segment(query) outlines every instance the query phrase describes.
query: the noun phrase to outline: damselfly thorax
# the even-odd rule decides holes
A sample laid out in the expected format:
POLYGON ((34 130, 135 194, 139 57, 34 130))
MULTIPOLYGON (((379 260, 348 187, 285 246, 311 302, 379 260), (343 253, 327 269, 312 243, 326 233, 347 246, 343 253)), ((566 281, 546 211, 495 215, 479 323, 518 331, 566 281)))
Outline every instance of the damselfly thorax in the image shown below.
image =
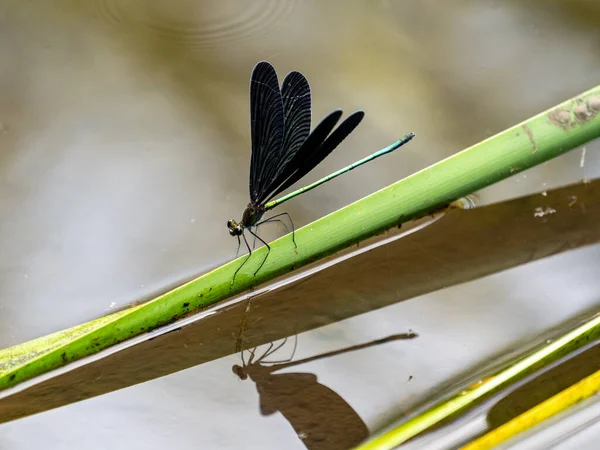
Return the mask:
POLYGON ((254 204, 250 202, 243 213, 241 223, 244 227, 249 228, 257 225, 264 214, 266 210, 264 205, 254 204))

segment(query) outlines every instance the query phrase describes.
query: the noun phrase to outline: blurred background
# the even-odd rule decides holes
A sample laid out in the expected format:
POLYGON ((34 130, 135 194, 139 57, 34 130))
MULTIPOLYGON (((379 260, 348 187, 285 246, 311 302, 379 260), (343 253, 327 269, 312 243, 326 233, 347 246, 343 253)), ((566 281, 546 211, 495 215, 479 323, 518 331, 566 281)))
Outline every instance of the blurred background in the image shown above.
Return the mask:
MULTIPOLYGON (((238 244, 225 229, 228 218, 239 219, 248 201, 249 138, 249 75, 255 63, 265 58, 275 66, 281 81, 288 71, 301 70, 312 84, 314 125, 333 108, 367 111, 364 122, 337 150, 305 179, 310 182, 373 152, 413 130, 418 137, 402 150, 339 178, 286 204, 297 228, 597 85, 600 72, 600 3, 594 0, 549 1, 389 0, 364 1, 236 0, 66 0, 46 1, 0 0, 0 349, 107 314, 233 259, 238 244)), ((417 404, 439 385, 480 362, 511 349, 573 317, 598 306, 600 245, 569 252, 298 335, 297 359, 412 330, 419 332, 419 339, 393 342, 293 368, 318 375, 319 382, 343 397, 373 432, 411 405, 417 404)), ((256 387, 235 377, 230 368, 241 361, 237 354, 174 375, 0 426, 0 448, 7 450, 49 448, 226 448, 301 449, 306 447, 282 415, 260 416, 256 387)), ((491 203, 600 176, 600 142, 595 142, 477 193, 482 203, 491 203)), ((268 240, 284 233, 274 226, 260 229, 268 240)))

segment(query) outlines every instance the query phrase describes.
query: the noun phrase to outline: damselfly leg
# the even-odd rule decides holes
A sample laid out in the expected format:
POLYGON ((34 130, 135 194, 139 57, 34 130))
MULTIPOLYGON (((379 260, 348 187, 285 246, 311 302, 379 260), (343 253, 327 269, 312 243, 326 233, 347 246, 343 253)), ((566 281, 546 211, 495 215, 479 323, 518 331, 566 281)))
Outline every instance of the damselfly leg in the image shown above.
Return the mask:
MULTIPOLYGON (((235 278, 240 269, 241 269, 251 256, 252 252, 252 251, 245 236, 246 235, 242 233, 242 235, 241 235, 248 250, 248 254, 247 256, 242 263, 236 270, 234 273, 231 283, 233 285, 235 281, 235 278)), ((238 252, 239 250, 239 245, 238 247, 238 252)), ((239 237, 238 235, 238 239, 239 241, 239 237)))
MULTIPOLYGON (((287 363, 293 360, 297 346, 297 334, 295 334, 294 337, 294 346, 291 355, 287 358, 282 360, 274 361, 263 361, 264 363, 273 364, 287 363)), ((273 351, 263 357, 263 359, 275 353, 276 350, 278 350, 283 347, 287 341, 287 337, 286 337, 280 346, 279 346, 273 351)))
MULTIPOLYGON (((267 253, 264 258, 257 270, 255 271, 254 276, 255 276, 262 267, 266 261, 268 257, 271 250, 271 248, 267 242, 265 241, 259 236, 252 231, 252 230, 248 229, 248 232, 251 233, 251 234, 265 245, 267 249, 267 253)), ((247 261, 246 259, 244 262, 247 261)))
POLYGON ((298 250, 297 245, 295 239, 295 229, 293 221, 291 217, 288 212, 284 212, 273 216, 261 222, 257 223, 256 227, 257 226, 267 223, 272 222, 279 222, 285 227, 286 231, 286 232, 290 233, 285 223, 281 220, 275 218, 283 216, 287 216, 290 222, 292 230, 292 240, 294 244, 296 252, 297 254, 298 250))

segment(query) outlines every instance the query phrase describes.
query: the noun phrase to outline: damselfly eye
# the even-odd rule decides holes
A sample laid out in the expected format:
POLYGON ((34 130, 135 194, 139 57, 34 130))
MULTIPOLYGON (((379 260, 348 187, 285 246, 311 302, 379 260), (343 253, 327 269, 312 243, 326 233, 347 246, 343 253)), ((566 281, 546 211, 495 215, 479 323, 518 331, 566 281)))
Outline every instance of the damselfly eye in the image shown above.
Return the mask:
POLYGON ((232 228, 233 220, 228 220, 227 222, 227 226, 228 228, 232 228))

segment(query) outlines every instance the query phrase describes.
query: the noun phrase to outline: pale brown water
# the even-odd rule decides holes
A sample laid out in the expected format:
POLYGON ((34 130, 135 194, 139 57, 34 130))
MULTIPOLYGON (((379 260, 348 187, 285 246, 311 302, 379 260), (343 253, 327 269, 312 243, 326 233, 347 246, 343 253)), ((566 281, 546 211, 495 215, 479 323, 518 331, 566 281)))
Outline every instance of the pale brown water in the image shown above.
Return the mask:
MULTIPOLYGON (((385 146, 407 132, 414 131, 418 137, 404 149, 285 204, 299 227, 597 84, 600 71, 600 8, 596 1, 548 2, 403 1, 345 2, 255 1, 163 1, 104 0, 33 2, 0 0, 0 348, 10 346, 90 319, 160 290, 164 286, 221 264, 234 256, 236 244, 225 228, 226 219, 239 217, 246 203, 249 156, 248 77, 255 62, 268 58, 282 77, 290 70, 301 70, 312 84, 314 123, 333 108, 367 111, 366 120, 342 146, 307 178, 313 180, 385 146)), ((377 311, 299 336, 298 359, 414 329, 421 335, 409 345, 401 341, 301 366, 348 402, 371 430, 383 426, 404 404, 417 402, 442 382, 482 360, 598 304, 600 248, 596 245, 377 311)), ((0 449, 56 448, 305 448, 282 415, 259 416, 257 392, 250 382, 240 383, 229 370, 240 358, 230 357, 149 383, 19 421, 0 426, 0 449)), ((600 175, 599 143, 595 142, 562 157, 480 192, 481 201, 490 202, 555 187, 600 175)), ((270 239, 282 231, 276 228, 262 231, 270 239)))

